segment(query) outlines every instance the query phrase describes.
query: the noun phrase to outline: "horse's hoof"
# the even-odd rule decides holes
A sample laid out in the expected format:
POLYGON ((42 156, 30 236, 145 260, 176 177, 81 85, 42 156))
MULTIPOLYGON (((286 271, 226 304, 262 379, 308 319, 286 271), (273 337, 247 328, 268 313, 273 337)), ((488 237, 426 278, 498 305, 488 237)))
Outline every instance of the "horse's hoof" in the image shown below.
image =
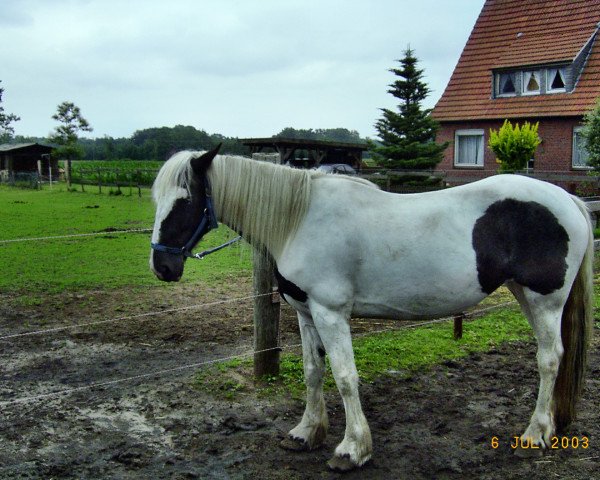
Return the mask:
POLYGON ((335 456, 330 460, 328 462, 328 467, 333 471, 342 473, 351 471, 352 470, 358 468, 358 465, 351 460, 349 456, 335 456))
POLYGON ((280 447, 286 450, 297 452, 304 452, 310 450, 308 443, 302 439, 294 437, 286 436, 280 443, 280 447))
POLYGON ((515 449, 514 453, 517 457, 525 459, 530 458, 538 458, 544 456, 544 449, 540 446, 535 446, 534 448, 530 447, 528 448, 524 448, 520 447, 515 449))

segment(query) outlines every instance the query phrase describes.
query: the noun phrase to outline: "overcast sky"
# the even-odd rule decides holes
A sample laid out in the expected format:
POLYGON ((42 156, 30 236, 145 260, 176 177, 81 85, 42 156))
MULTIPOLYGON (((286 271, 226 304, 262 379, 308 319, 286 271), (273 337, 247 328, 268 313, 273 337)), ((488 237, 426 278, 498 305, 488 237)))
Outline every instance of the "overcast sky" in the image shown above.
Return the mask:
POLYGON ((481 0, 11 0, 0 0, 0 85, 5 89, 2 105, 6 112, 22 117, 14 126, 19 135, 47 136, 57 123, 51 118, 60 102, 68 100, 77 104, 95 131, 88 136, 128 137, 138 129, 183 124, 228 136, 265 137, 278 133, 282 128, 346 128, 356 130, 363 136, 375 136, 373 125, 380 116, 379 107, 394 108, 396 102, 386 90, 395 77, 387 69, 394 67, 408 45, 414 50, 431 91, 426 107, 432 107, 442 93, 483 4, 481 0))

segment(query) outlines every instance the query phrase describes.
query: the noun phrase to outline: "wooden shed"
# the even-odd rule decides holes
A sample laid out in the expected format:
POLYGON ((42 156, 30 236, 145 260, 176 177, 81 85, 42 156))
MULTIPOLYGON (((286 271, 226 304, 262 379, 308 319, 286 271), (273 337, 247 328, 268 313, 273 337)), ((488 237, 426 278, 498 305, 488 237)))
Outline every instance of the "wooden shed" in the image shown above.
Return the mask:
POLYGON ((53 176, 58 174, 58 160, 52 159, 51 154, 53 147, 36 143, 22 143, 20 144, 4 144, 0 145, 0 171, 5 175, 9 176, 15 173, 38 173, 44 176, 48 176, 51 168, 53 176))
POLYGON ((272 137, 273 138, 257 138, 239 139, 243 144, 250 147, 252 153, 263 153, 265 149, 274 151, 278 153, 282 164, 288 163, 294 166, 313 168, 325 164, 347 164, 358 170, 361 166, 362 160, 362 152, 368 150, 368 145, 361 143, 351 143, 304 139, 297 139, 272 137), (302 152, 300 158, 297 152, 302 152))

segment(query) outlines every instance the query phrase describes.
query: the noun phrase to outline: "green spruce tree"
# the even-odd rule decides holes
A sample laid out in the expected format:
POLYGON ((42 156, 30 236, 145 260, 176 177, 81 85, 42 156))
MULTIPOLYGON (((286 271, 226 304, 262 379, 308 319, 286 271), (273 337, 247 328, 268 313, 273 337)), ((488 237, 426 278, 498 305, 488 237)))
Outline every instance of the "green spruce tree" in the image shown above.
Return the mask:
POLYGON ((423 71, 417 68, 418 60, 414 55, 413 50, 409 47, 404 53, 404 57, 399 61, 401 68, 393 68, 389 70, 399 78, 390 86, 389 92, 399 100, 398 111, 382 108, 383 117, 377 121, 375 125, 381 144, 371 143, 371 149, 378 164, 390 168, 398 168, 414 170, 432 169, 442 160, 443 152, 449 143, 439 144, 435 143, 436 134, 439 129, 439 125, 430 115, 432 109, 422 109, 422 103, 431 91, 423 80, 423 71))

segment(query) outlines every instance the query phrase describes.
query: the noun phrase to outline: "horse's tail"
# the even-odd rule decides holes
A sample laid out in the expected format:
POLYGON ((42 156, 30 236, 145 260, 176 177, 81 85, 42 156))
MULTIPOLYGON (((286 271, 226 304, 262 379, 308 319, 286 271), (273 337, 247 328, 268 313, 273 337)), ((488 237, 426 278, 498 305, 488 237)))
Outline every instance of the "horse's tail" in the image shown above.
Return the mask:
POLYGON ((589 211, 582 200, 572 197, 586 219, 588 226, 588 246, 585 254, 563 310, 561 326, 561 336, 564 350, 553 392, 553 412, 556 429, 560 433, 574 420, 577 401, 583 388, 587 357, 587 352, 592 333, 593 317, 593 275, 594 241, 589 211))

